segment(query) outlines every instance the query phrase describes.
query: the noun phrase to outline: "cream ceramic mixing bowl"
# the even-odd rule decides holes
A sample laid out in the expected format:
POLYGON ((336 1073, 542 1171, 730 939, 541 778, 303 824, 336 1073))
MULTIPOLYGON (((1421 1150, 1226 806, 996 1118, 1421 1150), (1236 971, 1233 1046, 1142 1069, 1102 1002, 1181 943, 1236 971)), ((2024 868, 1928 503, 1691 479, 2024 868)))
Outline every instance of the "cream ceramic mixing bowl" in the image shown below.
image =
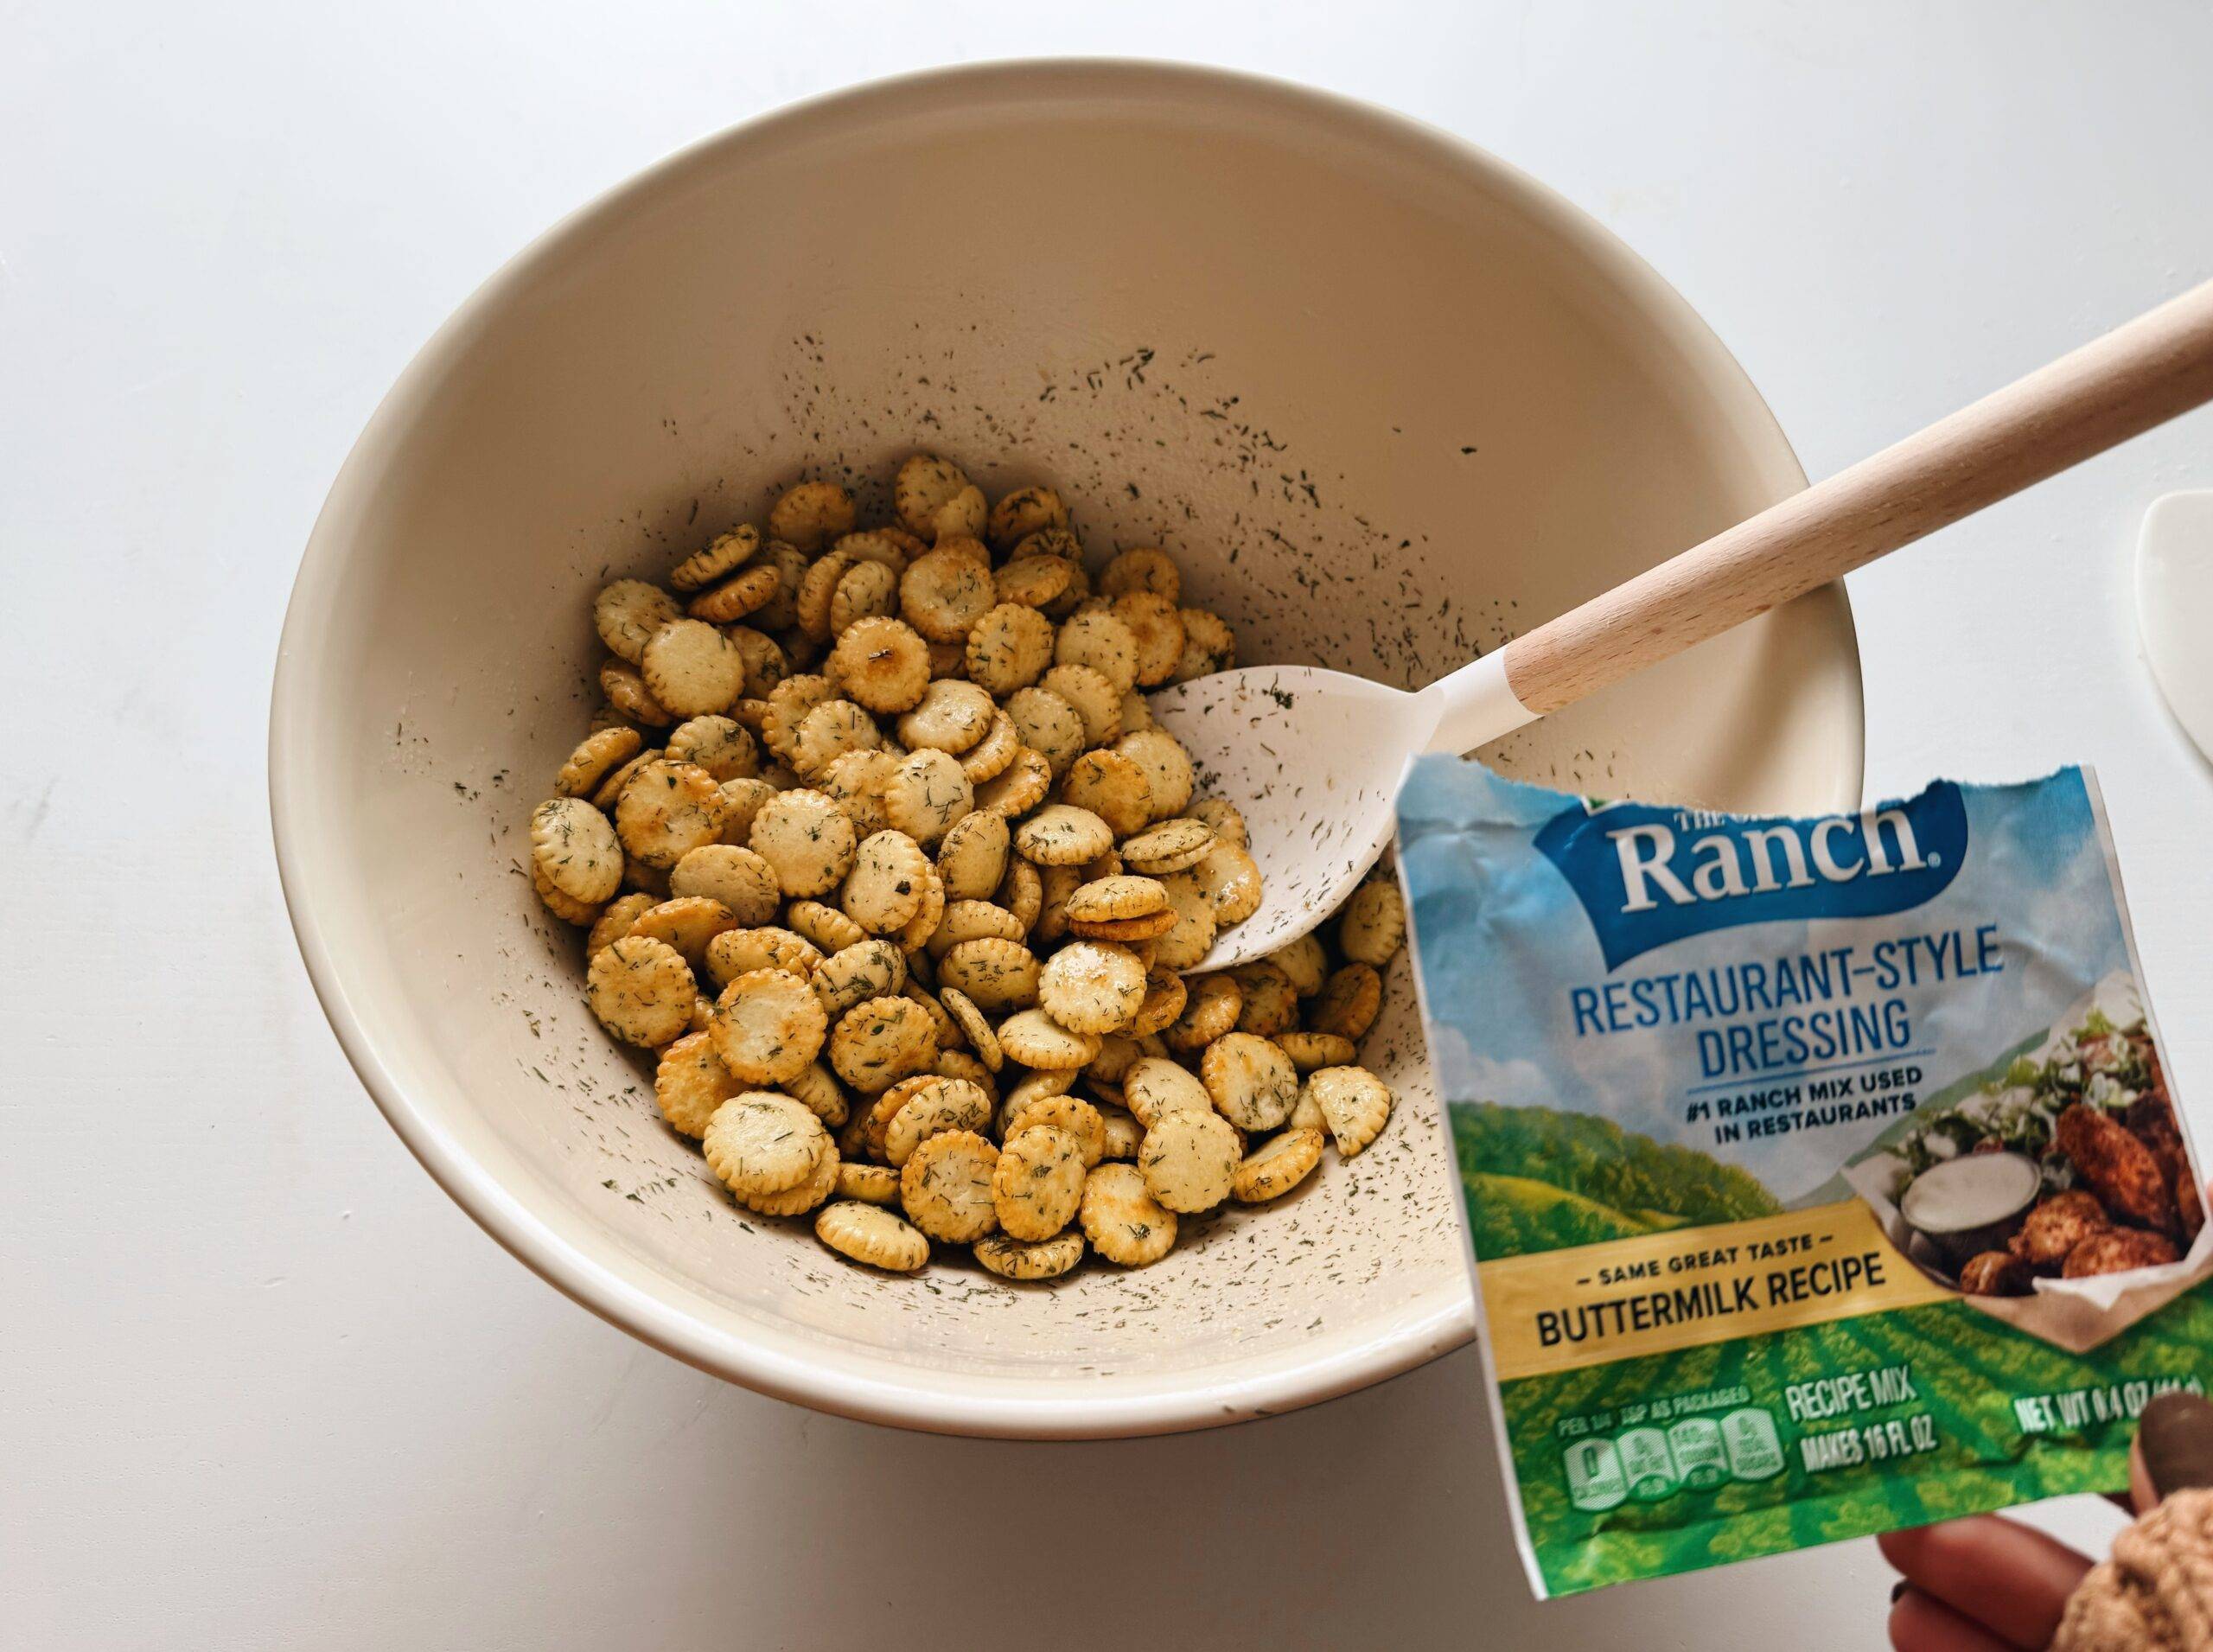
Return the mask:
MULTIPOLYGON (((854 1417, 979 1435, 1103 1436, 1185 1429, 1282 1411, 1376 1381, 1461 1343, 1473 1329, 1453 1193, 1402 956, 1366 1056, 1400 1097, 1382 1140, 1278 1204, 1194 1221, 1166 1261, 1138 1272, 1094 1266, 1055 1285, 1011 1285, 955 1262, 898 1279, 847 1266, 794 1224, 748 1217, 655 1112, 648 1070, 606 1039, 583 1005, 578 937, 540 913, 524 871, 527 816, 596 703, 589 596, 609 577, 663 571, 803 475, 847 478, 878 507, 893 466, 917 447, 953 455, 989 492, 1045 480, 1067 494, 1087 546, 1162 543, 1183 563, 1191 596, 1234 624, 1243 659, 1323 663, 1412 686, 1802 485, 1791 450, 1751 385, 1684 302, 1604 231, 1542 188, 1477 150, 1401 118, 1311 92, 1202 69, 1037 62, 927 74, 823 99, 748 124, 672 157, 558 226, 492 278, 418 355, 375 415, 336 481, 299 571, 275 682, 270 769, 282 877, 312 980, 361 1080, 429 1172, 511 1252, 577 1300, 665 1351, 762 1391, 854 1417)), ((1847 603, 1828 589, 1502 743, 1491 756, 1515 774, 1590 789, 1752 808, 1853 807, 1861 782, 1862 703, 1847 603)))

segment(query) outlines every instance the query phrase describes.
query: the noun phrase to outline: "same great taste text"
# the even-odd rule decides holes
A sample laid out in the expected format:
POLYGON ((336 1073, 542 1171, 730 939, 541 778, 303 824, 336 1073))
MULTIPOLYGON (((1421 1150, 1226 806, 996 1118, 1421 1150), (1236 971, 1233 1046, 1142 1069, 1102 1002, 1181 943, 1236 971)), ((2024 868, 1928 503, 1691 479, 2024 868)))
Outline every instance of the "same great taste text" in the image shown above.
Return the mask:
POLYGON ((1903 1052, 1913 1048, 1914 1032, 1907 993, 1916 988, 2002 973, 2006 964, 1996 923, 1895 935, 1878 941, 1686 970, 1655 972, 1570 987, 1566 994, 1574 1034, 1579 1038, 1668 1028, 1693 1030, 1700 1075, 1707 1080, 1744 1078, 1903 1052))

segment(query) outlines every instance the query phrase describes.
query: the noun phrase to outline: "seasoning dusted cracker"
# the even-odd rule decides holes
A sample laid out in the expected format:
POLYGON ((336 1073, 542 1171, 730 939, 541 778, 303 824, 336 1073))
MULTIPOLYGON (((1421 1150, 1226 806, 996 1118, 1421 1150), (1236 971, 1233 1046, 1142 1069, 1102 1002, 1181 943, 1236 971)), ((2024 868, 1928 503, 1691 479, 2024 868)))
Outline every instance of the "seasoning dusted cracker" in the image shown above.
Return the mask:
POLYGON ((1118 942, 1135 947, 1157 940, 1172 930, 1177 921, 1176 913, 1165 910, 1140 917, 1105 920, 1085 920, 1070 917, 1066 921, 1068 932, 1084 938, 1118 942))
POLYGON ((1039 811, 1014 829, 1014 846, 1024 858, 1042 867, 1081 866, 1112 848, 1113 832, 1106 822, 1092 811, 1068 804, 1054 804, 1039 811))
POLYGON ((952 824, 938 846, 936 862, 948 902, 984 901, 992 896, 1004 877, 1012 834, 1004 817, 989 811, 972 811, 952 824))
POLYGON ((637 917, 629 933, 659 941, 673 947, 696 973, 703 967, 706 947, 716 936, 737 927, 737 921, 722 903, 704 896, 672 896, 669 899, 658 903, 637 917))
POLYGON ((749 848, 714 842, 686 852, 670 871, 670 887, 673 897, 703 896, 717 902, 730 913, 731 922, 722 928, 760 926, 770 922, 780 910, 781 894, 768 863, 749 848))
POLYGON ((956 463, 938 456, 919 452, 901 462, 893 484, 893 507, 902 526, 909 532, 926 539, 934 538, 935 514, 972 484, 956 463))
POLYGON ((1154 728, 1123 736, 1115 748, 1145 769, 1158 819, 1181 816, 1190 804, 1196 773, 1187 751, 1177 739, 1164 730, 1154 728))
POLYGON ((1262 898, 1262 881, 1257 864, 1247 850, 1234 845, 1218 844, 1191 869, 1190 874, 1213 906, 1217 924, 1225 928, 1241 922, 1257 909, 1262 898))
POLYGON ((1153 877, 1185 871, 1197 864, 1215 846, 1217 833, 1206 821, 1189 816, 1177 816, 1161 821, 1125 839, 1120 851, 1126 862, 1136 871, 1153 877))
POLYGON ((1273 1035, 1274 1042, 1283 1049, 1300 1073, 1308 1073, 1318 1068, 1351 1064, 1358 1053, 1354 1041, 1338 1035, 1298 1030, 1287 1030, 1273 1035))
POLYGON ((1037 869, 1017 857, 1011 857, 1002 883, 994 896, 995 903, 1014 915, 1027 934, 1037 923, 1043 909, 1043 890, 1042 877, 1037 869))
MULTIPOLYGON (((1128 691, 1118 687, 1107 676, 1087 664, 1063 662, 1052 667, 1040 680, 1039 688, 1065 701, 1076 712, 1082 729, 1082 748, 1106 745, 1119 737, 1121 694, 1128 691)), ((1064 772, 1069 764, 1055 763, 1056 773, 1064 772)))
POLYGON ((949 1131, 980 1131, 989 1120, 992 1110, 989 1097, 979 1086, 964 1080, 934 1077, 898 1107, 884 1127, 883 1155, 892 1167, 902 1168, 920 1145, 931 1137, 949 1131))
POLYGON ((788 1190, 740 1201, 758 1214, 769 1216, 796 1216, 815 1209, 831 1197, 835 1190, 839 1158, 826 1131, 813 1170, 807 1180, 788 1190))
POLYGON ((987 520, 986 503, 980 489, 972 485, 963 488, 938 507, 932 518, 932 531, 940 543, 956 539, 970 537, 983 531, 987 520))
POLYGON ((1173 1248, 1178 1227, 1176 1214, 1153 1198, 1141 1171, 1135 1164, 1102 1164, 1087 1177, 1080 1208, 1081 1226, 1092 1250, 1106 1260, 1127 1267, 1143 1267, 1159 1261, 1173 1248))
POLYGON ((1042 966, 1036 956, 1018 941, 994 936, 984 936, 956 943, 938 960, 937 977, 941 987, 953 986, 964 993, 988 1013, 1004 1014, 1036 1004, 1042 966))
POLYGON ((912 564, 900 579, 901 614, 927 641, 962 644, 972 628, 998 601, 990 566, 953 547, 942 544, 912 564))
POLYGON ((1019 1063, 1036 1069, 1081 1068, 1098 1054, 1097 1036, 1062 1026, 1041 1009, 1027 1009, 1010 1016, 997 1030, 1003 1051, 1019 1063))
POLYGON ((1279 1132, 1246 1157, 1233 1173, 1232 1195, 1242 1204, 1270 1202, 1291 1191, 1317 1167, 1321 1160, 1324 1137, 1320 1130, 1291 1128, 1279 1132))
POLYGON ((587 969, 586 999, 596 1017, 619 1040, 645 1048, 657 1048, 680 1036, 689 1025, 695 994, 692 973, 675 948, 650 938, 628 935, 593 954, 587 969))
POLYGON ((942 920, 946 906, 942 881, 933 865, 925 861, 922 871, 922 903, 913 918, 898 932, 896 939, 901 948, 910 956, 922 951, 934 937, 942 920))
POLYGON ((1242 1159, 1242 1144, 1231 1124, 1214 1111, 1170 1110, 1148 1128, 1136 1160, 1148 1191, 1163 1207, 1185 1215, 1212 1209, 1228 1197, 1236 1168, 1242 1159))
POLYGON ((1133 1160, 1142 1140, 1144 1128, 1126 1107, 1101 1100, 1095 1108, 1101 1119, 1101 1162, 1133 1160))
POLYGON ((1250 848, 1249 829, 1241 813, 1234 805, 1218 798, 1197 799, 1189 805, 1189 816, 1207 825, 1217 839, 1250 848))
POLYGON ((856 503, 851 494, 839 485, 820 480, 800 482, 785 491, 769 509, 767 525, 769 537, 792 545, 803 553, 813 553, 832 539, 851 531, 856 521, 856 503))
POLYGON ((1308 1075, 1304 1085, 1320 1111, 1339 1152, 1348 1158, 1355 1156, 1375 1139, 1389 1119, 1393 1099, 1389 1088, 1368 1070, 1356 1065, 1319 1068, 1308 1075))
POLYGON ((679 618, 660 627, 647 641, 640 662, 641 673, 653 698, 673 715, 687 718, 724 711, 739 698, 744 684, 745 661, 734 643, 713 625, 696 619, 679 618))
POLYGON ((737 1080, 750 1085, 775 1085, 792 1079, 811 1064, 823 1047, 828 1018, 809 982, 793 972, 774 968, 750 971, 734 978, 719 993, 711 1031, 717 1055, 737 1080))
POLYGON ((910 752, 894 765, 883 785, 883 807, 890 824, 918 845, 938 843, 956 822, 972 812, 974 807, 972 786, 956 759, 941 749, 926 748, 910 752))
POLYGON ((883 804, 883 788, 897 761, 890 752, 879 749, 845 751, 828 763, 815 779, 815 788, 836 800, 852 822, 855 831, 863 839, 890 825, 883 804))
POLYGON ((893 1272, 912 1272, 927 1264, 930 1243, 924 1234, 893 1212, 878 1207, 886 1202, 881 1198, 869 1200, 846 1193, 844 1179, 848 1173, 890 1176, 879 1167, 839 1165, 839 1201, 822 1207, 813 1226, 817 1236, 826 1246, 854 1261, 893 1272))
POLYGON ((627 856, 648 867, 667 871, 693 849, 717 842, 724 822, 725 805, 717 782, 707 772, 693 765, 660 758, 645 764, 627 781, 615 804, 615 828, 627 856))
POLYGON ((783 590, 781 570, 771 563, 759 563, 745 568, 724 583, 696 594, 686 606, 686 613, 693 619, 720 624, 733 622, 751 616, 769 623, 768 610, 783 590))
MULTIPOLYGON (((843 1160, 839 1163, 835 1193, 839 1199, 858 1201, 871 1206, 891 1206, 899 1201, 899 1174, 884 1165, 843 1160)), ((927 1241, 923 1247, 923 1260, 927 1260, 927 1241)))
POLYGON ((1226 973, 1192 978, 1188 983, 1189 996, 1183 1011, 1162 1036, 1170 1048, 1189 1052, 1200 1049, 1234 1029, 1242 1006, 1242 990, 1235 979, 1226 973))
POLYGON ((1168 909, 1167 890, 1154 878, 1126 873, 1107 876, 1080 884, 1066 902, 1066 914, 1071 922, 1111 922, 1146 917, 1168 909))
POLYGON ((1023 1241, 1004 1234, 990 1235, 975 1242, 972 1252, 985 1270, 1010 1280, 1032 1282, 1055 1278, 1072 1271, 1081 1260, 1086 1242, 1078 1232, 1063 1232, 1039 1242, 1023 1241))
POLYGON ((956 986, 941 985, 938 993, 939 1001, 961 1036, 985 1068, 995 1074, 1003 1069, 1004 1056, 994 1030, 976 1003, 956 986))
POLYGON ((632 723, 656 728, 666 728, 678 719, 654 697, 636 667, 619 659, 604 661, 599 669, 599 684, 610 705, 632 723))
MULTIPOLYGON (((1052 622, 1034 607, 1004 601, 986 610, 967 634, 964 645, 964 661, 970 679, 994 696, 1005 697, 1036 683, 1052 664, 1055 631, 1052 622)), ((1054 561, 1051 565, 1065 569, 1067 564, 1054 561)))
POLYGON ((672 1127, 693 1139, 703 1137, 716 1111, 741 1088, 716 1056, 708 1034, 694 1031, 676 1039, 661 1051, 655 1075, 655 1096, 660 1109, 672 1127))
POLYGON ((1011 820, 1023 816, 1045 799, 1053 779, 1049 763, 1043 755, 1025 745, 1018 749, 1011 764, 1001 775, 977 788, 974 794, 977 807, 1011 820))
POLYGON ((670 732, 665 753, 673 761, 690 763, 703 769, 719 783, 758 774, 760 764, 758 747, 751 734, 733 718, 719 713, 693 717, 670 732))
POLYGON ((783 1081, 783 1092, 803 1104, 828 1126, 843 1125, 848 1115, 848 1104, 843 1091, 829 1071, 819 1061, 783 1081))
POLYGON ((1236 652, 1234 631, 1216 614, 1204 609, 1183 608, 1177 612, 1184 634, 1184 647, 1170 682, 1180 683, 1234 667, 1236 652))
POLYGON ((708 545, 683 560, 670 572, 669 583, 678 590, 695 592, 737 571, 759 552, 762 540, 758 530, 749 525, 741 525, 711 540, 708 545))
POLYGON ((636 729, 622 723, 590 733, 571 752, 557 774, 553 787, 558 796, 567 798, 590 798, 604 778, 635 756, 642 748, 643 738, 636 729))
POLYGON ((1075 941, 1057 950, 1042 966, 1038 986, 1040 1007, 1059 1025, 1078 1034, 1106 1034, 1127 1027, 1144 1001, 1146 988, 1145 968, 1131 949, 1112 942, 1075 941))
POLYGON ((1201 1060, 1201 1079, 1215 1110, 1240 1130, 1258 1132, 1274 1129, 1288 1119, 1300 1089, 1297 1072, 1287 1055, 1268 1040, 1246 1032, 1229 1032, 1206 1047, 1201 1060))
POLYGON ((1068 526, 1069 513, 1061 496, 1051 488, 1040 485, 1024 488, 1004 495, 990 509, 985 533, 993 546, 1009 549, 1033 534, 1046 530, 1064 530, 1068 526))
POLYGON ((1381 979, 1373 966, 1353 961, 1330 974, 1307 1015, 1308 1026, 1313 1030, 1335 1034, 1356 1042, 1368 1032, 1380 1011, 1382 994, 1381 979))
POLYGON ((841 1080, 864 1094, 877 1094, 896 1081, 928 1068, 934 1061, 939 1049, 934 1024, 921 1006, 900 996, 883 996, 867 1000, 846 1012, 833 1027, 828 1043, 831 1067, 841 1080))
POLYGON ((658 903, 654 896, 642 891, 618 896, 596 913, 586 940, 586 959, 628 934, 638 917, 658 903))
POLYGON ((841 909, 811 899, 793 900, 785 909, 787 926, 824 953, 832 954, 859 944, 868 938, 866 931, 841 909))
POLYGON ((1303 999, 1319 993, 1328 973, 1328 958, 1318 939, 1310 934, 1299 937, 1268 955, 1267 960, 1277 967, 1291 984, 1296 996, 1303 999))
POLYGON ((1001 1136, 1008 1139, 1026 1130, 1043 1125, 1062 1132, 1076 1143, 1081 1161, 1087 1169, 1100 1162, 1106 1139, 1103 1118, 1094 1105, 1066 1091, 1055 1094, 1032 1094, 1015 1100, 1002 1113, 1001 1136))
POLYGON ((1175 1023, 1188 1004, 1189 988, 1183 978, 1171 969, 1155 965, 1146 969, 1144 995, 1126 1030, 1137 1036, 1158 1034, 1175 1023))
POLYGON ((994 1231, 998 1221, 992 1185, 998 1151, 984 1137, 971 1131, 955 1131, 933 1136, 919 1145, 901 1171, 901 1201, 909 1220, 927 1236, 950 1243, 973 1243, 994 1231))
POLYGON ((1142 688, 1164 685, 1173 676, 1182 657, 1186 641, 1183 625, 1173 599, 1140 590, 1115 595, 1110 613, 1127 628, 1136 643, 1135 684, 1142 688))
POLYGON ((896 614, 898 572, 883 562, 859 561, 848 567, 838 581, 829 607, 829 635, 838 638, 854 623, 864 618, 892 616, 896 614))
POLYGON ((1050 779, 1057 779, 1087 748, 1087 741, 1084 719, 1068 700, 1046 686, 1021 688, 1007 698, 1003 709, 1012 723, 1023 747, 1045 760, 1050 779))
POLYGON ((1088 810, 1103 820, 1118 838, 1143 828, 1151 818, 1151 796, 1145 772, 1130 758, 1110 749, 1094 749, 1076 758, 1062 780, 1062 794, 1064 802, 1088 810))
POLYGON ((1033 1242, 1046 1240, 1059 1233, 1077 1215, 1087 1171, 1076 1139, 1050 1125, 1032 1125, 1010 1135, 1000 1150, 992 1174, 994 1206, 1002 1232, 1014 1239, 1033 1242))
POLYGON ((1075 580, 1077 565, 1062 558, 1047 555, 1034 555, 1015 558, 997 571, 994 578, 995 591, 1001 603, 1041 610, 1065 595, 1075 580))
POLYGON ((753 822, 762 807, 776 793, 770 782, 757 777, 743 777, 723 781, 719 787, 724 804, 724 825, 717 841, 738 846, 748 846, 753 822))
POLYGON ((1115 701, 1137 683, 1138 641, 1126 622, 1110 610, 1100 609, 1075 615, 1062 626, 1056 639, 1055 654, 1056 664, 1088 667, 1111 684, 1115 701))
POLYGON ((996 712, 981 739, 959 756, 961 771, 973 788, 1007 772, 1023 749, 1011 719, 1001 711, 996 712))
POLYGON ((1158 939, 1157 960, 1169 968, 1181 970, 1196 966, 1212 947, 1218 928, 1214 904, 1189 872, 1170 873, 1162 879, 1176 922, 1158 939))
POLYGON ((1122 1081, 1123 1102, 1142 1126, 1149 1129, 1170 1112, 1180 1110, 1211 1112, 1214 1105, 1209 1091, 1200 1079, 1178 1063, 1162 1057, 1145 1056, 1132 1063, 1122 1081))
POLYGON ((907 983, 904 959, 896 944, 874 937, 844 948, 817 962, 807 978, 827 1017, 833 1021, 851 1009, 875 998, 898 994, 907 983))
POLYGON ((886 1158, 889 1126, 909 1100, 924 1093, 946 1075, 929 1071, 909 1075, 889 1086, 863 1111, 862 1146, 871 1158, 883 1162, 886 1158))
POLYGON ((1233 970, 1244 996, 1237 1026, 1240 1032, 1267 1037, 1296 1026, 1299 1014, 1297 992, 1288 975, 1269 959, 1260 959, 1233 970))
POLYGON ((1373 878, 1362 883, 1347 901, 1338 914, 1336 930, 1339 948, 1349 960, 1380 969, 1399 951, 1406 941, 1406 928, 1402 899, 1396 883, 1373 878))
POLYGON ((907 711, 920 703, 931 685, 929 650, 925 639, 901 620, 887 616, 858 618, 840 634, 828 660, 828 673, 853 701, 880 715, 907 711))
POLYGON ((596 903, 582 901, 567 895, 550 882, 542 870, 533 866, 531 874, 534 891, 548 912, 559 921, 579 927, 595 923, 601 910, 596 903))
POLYGON ((853 867, 858 841, 850 818, 834 800, 818 791, 797 789, 781 792, 767 801, 756 814, 749 839, 750 847, 770 865, 783 892, 795 898, 823 894, 841 882, 853 867))
POLYGON ((572 902, 596 905, 614 897, 621 885, 623 853, 615 829, 598 809, 576 797, 561 797, 539 804, 531 817, 532 867, 548 886, 572 902))
POLYGON ((901 995, 919 1005, 933 1023, 940 1055, 960 1042, 960 1030, 931 989, 912 976, 901 989, 901 995))
POLYGON ((751 1089, 734 1095, 717 1107, 703 1133, 703 1145, 711 1167, 735 1196, 747 1201, 797 1188, 814 1177, 822 1154, 835 1151, 819 1119, 789 1096, 751 1089))
POLYGON ((727 624, 724 630, 746 662, 746 678, 743 695, 749 699, 761 700, 790 673, 790 663, 781 647, 763 632, 748 625, 727 624))
POLYGON ((888 828, 871 835, 860 843, 839 900, 845 912, 864 929, 879 936, 900 930, 921 911, 931 864, 919 844, 903 830, 888 828))
POLYGON ((826 675, 801 672, 785 678, 768 692, 759 733, 771 752, 781 762, 790 763, 798 731, 807 715, 821 704, 837 697, 837 686, 826 675))
POLYGON ((670 594, 648 582, 628 578, 614 581, 601 590, 594 601, 593 616, 596 630, 609 652, 633 667, 638 664, 651 637, 662 626, 682 616, 680 608, 670 594))

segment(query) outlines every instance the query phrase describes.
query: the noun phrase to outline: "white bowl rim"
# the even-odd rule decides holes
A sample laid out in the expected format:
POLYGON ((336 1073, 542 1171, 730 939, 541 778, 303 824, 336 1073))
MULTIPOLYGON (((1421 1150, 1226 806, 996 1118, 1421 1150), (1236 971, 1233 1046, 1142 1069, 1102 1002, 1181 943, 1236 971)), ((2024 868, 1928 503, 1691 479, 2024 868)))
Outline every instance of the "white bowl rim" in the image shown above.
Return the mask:
MULTIPOLYGON (((1377 144, 1423 152, 1482 177, 1622 289, 1711 388, 1763 464, 1785 483, 1803 486, 1804 473, 1767 404, 1726 348, 1680 295, 1612 233, 1547 186, 1477 146, 1420 120, 1343 95, 1247 72, 1136 58, 1075 57, 1004 60, 929 69, 864 83, 794 102, 695 141, 610 188, 546 230, 493 273, 425 342, 383 398, 341 468, 304 550, 282 632, 272 688, 268 765, 275 851, 288 911, 315 992, 348 1061, 392 1128, 443 1190, 515 1258, 577 1303, 672 1356, 766 1394, 857 1419, 955 1435, 1023 1438, 1119 1438, 1179 1432, 1266 1417, 1331 1399, 1400 1375, 1464 1343, 1475 1335, 1472 1298, 1363 1335, 1356 1327, 1324 1340, 1189 1374, 1044 1381, 898 1365, 881 1355, 860 1356, 755 1321, 743 1335, 677 1307, 682 1286, 610 1246, 589 1255, 561 1221, 519 1199, 405 1091, 352 1006, 350 975, 324 933, 309 891, 329 871, 305 825, 302 756, 315 736, 297 715, 319 651, 297 646, 328 622, 344 550, 333 507, 367 479, 488 315, 592 224, 732 148, 924 96, 972 108, 985 99, 1034 99, 1042 92, 1243 100, 1248 106, 1298 112, 1377 144)), ((1857 808, 1864 779, 1864 700, 1850 601, 1837 587, 1839 615, 1850 641, 1849 732, 1832 806, 1857 808)))

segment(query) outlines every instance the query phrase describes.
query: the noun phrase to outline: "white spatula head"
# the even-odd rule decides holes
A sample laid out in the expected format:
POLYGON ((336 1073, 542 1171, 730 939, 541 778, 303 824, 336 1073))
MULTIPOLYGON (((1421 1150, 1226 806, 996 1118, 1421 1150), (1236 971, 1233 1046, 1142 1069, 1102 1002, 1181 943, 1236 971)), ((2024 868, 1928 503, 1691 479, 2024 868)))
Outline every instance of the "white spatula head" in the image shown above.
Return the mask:
POLYGON ((1349 896, 1392 837, 1395 794, 1409 756, 1422 749, 1438 718, 1431 701, 1349 674, 1310 667, 1260 666, 1205 677, 1151 696, 1152 714, 1189 751, 1198 773, 1197 794, 1221 799, 1239 808, 1249 826, 1250 851, 1263 877, 1263 903, 1251 916, 1222 932, 1197 970, 1216 970, 1261 957, 1311 930, 1349 896))
POLYGON ((2140 625, 2148 666, 2175 718, 2203 755, 2213 760, 2213 653, 2205 641, 2213 631, 2213 489, 2170 494, 2155 501, 2146 515, 2139 543, 2136 580, 2140 625))

